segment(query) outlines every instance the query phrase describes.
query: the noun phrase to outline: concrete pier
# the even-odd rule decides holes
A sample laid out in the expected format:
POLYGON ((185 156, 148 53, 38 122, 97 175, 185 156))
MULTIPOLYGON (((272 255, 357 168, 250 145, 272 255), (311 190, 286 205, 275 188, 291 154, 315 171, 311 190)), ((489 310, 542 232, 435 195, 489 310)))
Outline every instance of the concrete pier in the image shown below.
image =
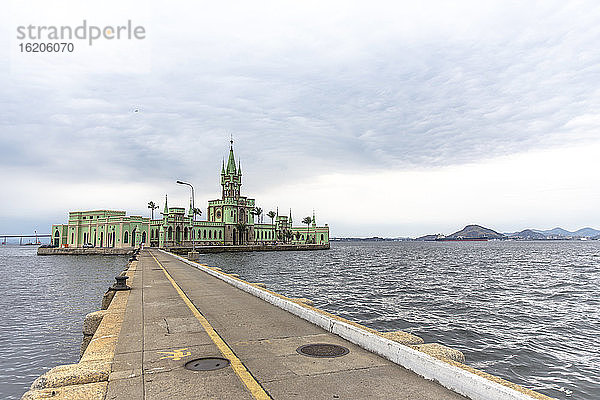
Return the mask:
POLYGON ((234 274, 227 274, 216 268, 190 262, 176 255, 154 249, 142 251, 126 273, 131 291, 117 292, 104 312, 88 314, 86 325, 94 334, 77 365, 57 367, 37 379, 23 398, 29 400, 51 397, 55 399, 300 399, 454 399, 516 400, 549 399, 545 396, 464 365, 462 353, 437 344, 424 344, 421 338, 402 332, 381 333, 314 308, 309 299, 291 299, 265 289, 263 284, 245 282, 234 274), (300 354, 300 347, 310 344, 339 345, 348 350, 347 354, 332 358, 316 358, 300 354), (200 371, 187 369, 185 365, 202 366, 206 358, 221 358, 208 367, 225 366, 219 369, 200 371))
POLYGON ((461 399, 464 398, 395 364, 357 346, 304 320, 190 266, 169 255, 156 251, 145 251, 141 254, 137 272, 130 283, 132 288, 110 375, 106 399, 161 399, 192 398, 221 399, 265 398, 286 399, 384 398, 409 399, 461 399), (349 354, 335 358, 313 358, 298 354, 296 348, 311 343, 328 343, 342 345, 350 350, 349 354), (203 357, 225 357, 231 361, 231 366, 215 371, 191 371, 184 368, 186 362, 203 357))

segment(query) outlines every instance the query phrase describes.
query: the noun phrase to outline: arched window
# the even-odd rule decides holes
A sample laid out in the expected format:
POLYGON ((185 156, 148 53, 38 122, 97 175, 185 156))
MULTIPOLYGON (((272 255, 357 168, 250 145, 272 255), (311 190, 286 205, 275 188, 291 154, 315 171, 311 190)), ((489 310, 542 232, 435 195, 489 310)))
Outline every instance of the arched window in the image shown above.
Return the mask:
POLYGON ((212 239, 212 230, 209 230, 209 239, 212 239))
POLYGON ((222 231, 219 231, 219 239, 222 239, 222 231))
POLYGON ((172 240, 173 232, 172 228, 173 227, 169 226, 168 231, 168 240, 172 240))
POLYGON ((324 236, 325 235, 321 234, 321 242, 324 241, 324 236))
POLYGON ((142 243, 146 243, 146 233, 145 230, 142 234, 142 243))
POLYGON ((125 231, 124 234, 124 243, 128 243, 129 239, 129 235, 128 231, 125 231))
POLYGON ((203 230, 203 239, 206 239, 206 230, 203 230))
POLYGON ((186 226, 184 229, 184 240, 188 240, 188 229, 186 226))

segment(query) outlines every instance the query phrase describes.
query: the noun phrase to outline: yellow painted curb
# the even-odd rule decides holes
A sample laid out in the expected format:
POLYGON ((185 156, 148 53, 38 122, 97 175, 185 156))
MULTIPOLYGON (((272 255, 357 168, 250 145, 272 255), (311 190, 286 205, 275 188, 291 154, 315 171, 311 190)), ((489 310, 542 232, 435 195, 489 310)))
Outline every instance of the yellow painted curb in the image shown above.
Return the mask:
POLYGON ((110 362, 83 362, 81 363, 58 366, 51 369, 39 377, 32 383, 31 388, 35 390, 84 384, 107 381, 111 368, 110 362))
POLYGON ((108 382, 98 382, 88 384, 76 385, 38 390, 31 390, 25 393, 21 399, 22 400, 40 400, 44 399, 61 400, 104 400, 107 390, 108 382))
POLYGON ((430 343, 426 344, 421 344, 413 346, 412 347, 420 351, 442 360, 453 360, 461 363, 465 363, 465 357, 463 353, 459 351, 443 345, 438 343, 430 343))
POLYGON ((402 331, 394 331, 392 332, 381 332, 380 335, 388 339, 402 344, 409 345, 419 345, 424 343, 423 339, 415 335, 402 331))

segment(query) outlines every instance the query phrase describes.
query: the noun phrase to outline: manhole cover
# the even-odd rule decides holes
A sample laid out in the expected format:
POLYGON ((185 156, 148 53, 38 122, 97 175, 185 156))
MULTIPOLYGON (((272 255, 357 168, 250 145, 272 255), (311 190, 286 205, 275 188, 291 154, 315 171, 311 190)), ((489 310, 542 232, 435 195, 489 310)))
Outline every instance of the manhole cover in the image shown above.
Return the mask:
POLYGON ((331 344, 320 343, 316 344, 312 344, 304 345, 298 348, 297 347, 297 352, 302 355, 314 357, 327 358, 338 357, 343 356, 349 353, 349 349, 345 347, 337 345, 331 344))
POLYGON ((186 363, 185 366, 186 369, 196 371, 208 371, 220 369, 229 366, 230 362, 229 360, 223 358, 213 357, 203 358, 193 360, 186 363))

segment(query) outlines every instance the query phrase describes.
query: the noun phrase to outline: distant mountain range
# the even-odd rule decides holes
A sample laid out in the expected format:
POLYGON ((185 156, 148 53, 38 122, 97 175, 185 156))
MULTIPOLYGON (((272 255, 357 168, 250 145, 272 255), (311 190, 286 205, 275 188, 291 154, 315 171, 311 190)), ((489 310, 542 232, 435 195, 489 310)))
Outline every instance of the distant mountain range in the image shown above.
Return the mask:
POLYGON ((432 234, 419 237, 414 240, 420 241, 434 241, 457 240, 473 240, 506 239, 529 240, 578 239, 584 238, 593 239, 600 239, 600 230, 593 229, 588 227, 572 232, 559 227, 549 230, 544 230, 526 229, 520 232, 508 233, 503 234, 482 226, 473 224, 467 226, 461 230, 446 236, 442 234, 432 234))
POLYGON ((553 229, 544 231, 540 230, 531 230, 546 235, 568 236, 573 237, 595 237, 600 235, 600 231, 589 227, 583 228, 573 232, 558 227, 553 229))

